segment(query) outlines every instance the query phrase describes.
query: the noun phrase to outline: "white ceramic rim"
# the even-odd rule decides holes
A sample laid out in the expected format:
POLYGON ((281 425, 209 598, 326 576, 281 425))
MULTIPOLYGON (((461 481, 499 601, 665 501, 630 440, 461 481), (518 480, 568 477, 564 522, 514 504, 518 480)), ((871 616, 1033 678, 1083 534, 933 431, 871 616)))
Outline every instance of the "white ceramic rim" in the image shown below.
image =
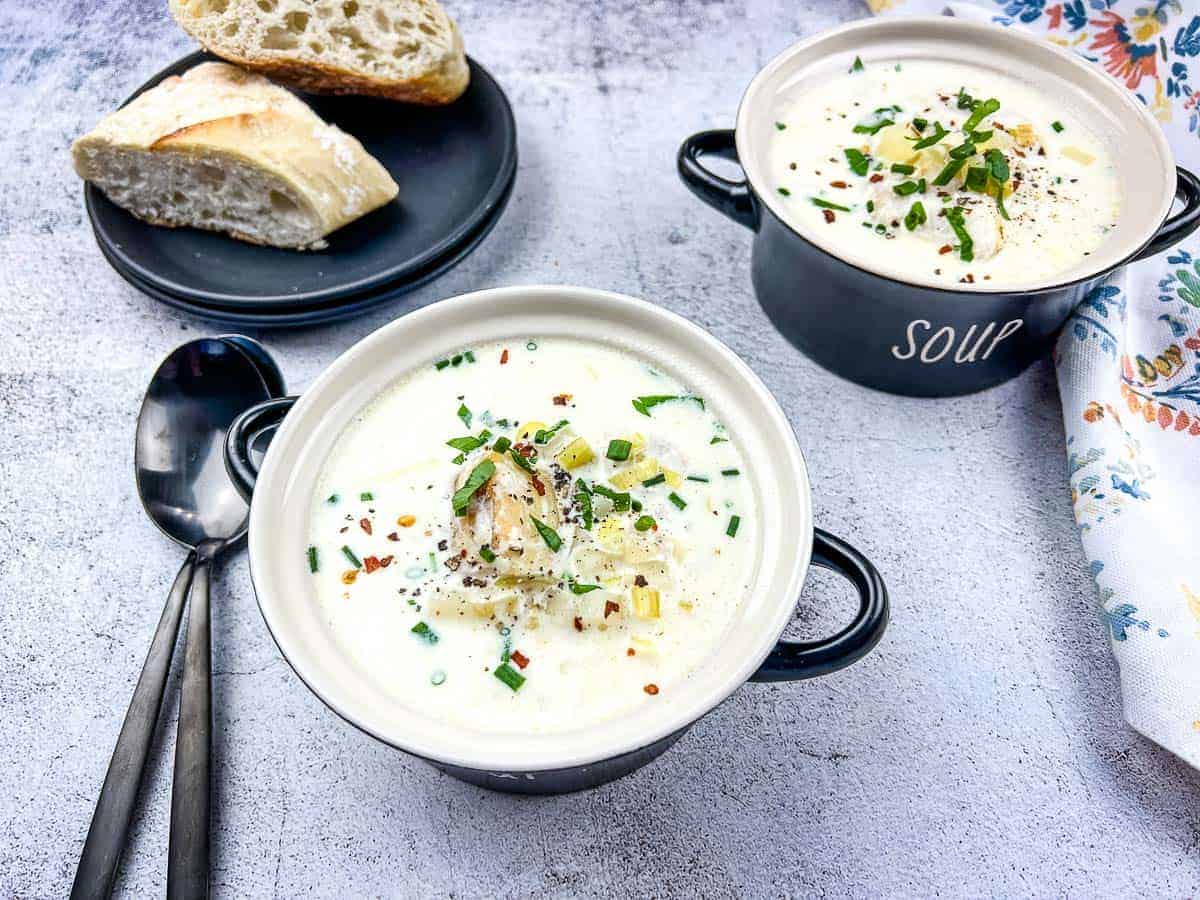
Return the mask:
POLYGON ((735 137, 740 164, 759 201, 791 230, 830 255, 860 269, 901 283, 957 292, 1014 293, 1049 290, 1100 275, 1130 260, 1149 242, 1170 213, 1176 190, 1175 160, 1165 136, 1146 107, 1114 77, 1070 51, 1019 28, 980 23, 947 16, 898 16, 859 20, 823 32, 783 50, 756 75, 744 92, 737 114, 735 137), (817 227, 799 222, 770 188, 758 150, 774 128, 770 105, 782 80, 794 85, 793 75, 798 69, 818 78, 848 68, 858 54, 866 64, 875 59, 916 58, 913 48, 935 46, 941 49, 955 44, 963 62, 974 63, 984 47, 1007 59, 1016 78, 1027 81, 1039 77, 1064 88, 1071 82, 1093 118, 1104 118, 1109 126, 1126 134, 1106 139, 1114 154, 1132 138, 1145 140, 1162 165, 1156 166, 1142 154, 1138 167, 1116 164, 1122 178, 1122 213, 1114 234, 1121 239, 1107 240, 1088 262, 1046 279, 993 286, 980 283, 947 285, 943 282, 877 265, 868 257, 842 249, 817 227), (1143 205, 1142 224, 1123 228, 1130 200, 1143 205), (1162 178, 1158 185, 1135 183, 1136 177, 1148 181, 1150 175, 1162 178))
POLYGON ((304 683, 338 715, 384 742, 430 760, 483 771, 522 773, 585 766, 645 747, 691 724, 726 698, 755 672, 788 623, 811 561, 813 526, 808 474, 795 434, 774 397, 746 364, 721 342, 683 317, 629 296, 578 287, 542 285, 486 290, 451 298, 411 313, 374 332, 347 350, 304 392, 275 435, 258 478, 251 509, 248 545, 252 578, 262 614, 280 650, 304 683), (634 713, 582 730, 556 735, 486 735, 431 720, 387 695, 348 660, 320 619, 304 561, 309 506, 323 460, 337 435, 362 407, 403 373, 468 344, 532 334, 594 335, 597 325, 613 330, 606 342, 659 349, 656 364, 683 377, 690 388, 700 387, 741 451, 753 480, 758 506, 760 543, 756 578, 725 638, 704 664, 677 686, 667 704, 645 703, 634 713), (638 335, 641 343, 629 345, 627 336, 638 335))

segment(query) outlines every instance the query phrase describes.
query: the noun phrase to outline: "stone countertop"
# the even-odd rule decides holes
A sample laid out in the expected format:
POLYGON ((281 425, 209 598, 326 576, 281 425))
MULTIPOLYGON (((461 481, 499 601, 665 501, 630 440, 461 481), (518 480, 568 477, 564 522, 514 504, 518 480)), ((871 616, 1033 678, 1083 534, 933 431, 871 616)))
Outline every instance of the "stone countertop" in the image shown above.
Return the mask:
MULTIPOLYGON (((858 545, 880 566, 891 589, 894 623, 878 650, 845 672, 803 684, 744 687, 655 764, 622 781, 577 796, 531 799, 491 794, 462 784, 361 734, 329 713, 283 663, 256 610, 243 553, 230 560, 214 587, 215 752, 214 893, 218 896, 735 896, 1190 895, 1200 887, 1200 776, 1122 724, 1117 682, 1071 515, 1059 406, 1050 362, 989 393, 937 402, 888 397, 841 381, 808 362, 773 330, 750 295, 747 234, 693 199, 675 177, 674 151, 688 133, 731 124, 742 88, 765 61, 799 37, 864 13, 857 0, 787 2, 448 0, 472 51, 509 91, 519 123, 521 164, 515 195, 498 228, 462 266, 407 298, 352 322, 300 331, 257 332, 280 357, 293 388, 302 388, 345 347, 407 310, 477 287, 569 281, 643 296, 692 318, 736 350, 779 397, 809 458, 818 523, 858 545)), ((118 278, 94 246, 66 148, 152 72, 193 48, 157 0, 68 0, 60 5, 0 5, 0 92, 9 126, 0 134, 0 692, 0 895, 28 898, 66 895, 113 744, 180 554, 142 515, 132 480, 132 433, 142 391, 161 357, 182 340, 226 330, 157 305, 118 278)), ((175 702, 169 702, 117 891, 124 896, 162 896, 175 702)), ((816 636, 850 615, 849 589, 818 571, 799 602, 792 634, 816 636)))

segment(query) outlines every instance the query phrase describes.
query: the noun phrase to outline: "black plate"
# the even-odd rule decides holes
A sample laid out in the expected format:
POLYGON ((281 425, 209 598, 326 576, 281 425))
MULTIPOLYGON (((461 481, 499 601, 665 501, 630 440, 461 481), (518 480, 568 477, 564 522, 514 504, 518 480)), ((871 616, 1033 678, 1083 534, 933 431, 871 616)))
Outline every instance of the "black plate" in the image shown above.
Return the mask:
POLYGON ((119 274, 140 291, 153 299, 206 320, 244 326, 275 328, 300 327, 330 322, 358 315, 403 295, 434 280, 455 266, 473 251, 498 222, 511 195, 511 189, 502 194, 492 216, 486 220, 449 252, 426 267, 394 285, 385 285, 375 291, 345 296, 322 305, 273 306, 259 309, 210 307, 192 302, 185 298, 162 291, 155 286, 141 280, 101 246, 101 251, 119 274))
MULTIPOLYGON (((330 235, 327 250, 302 252, 255 246, 210 232, 150 226, 119 208, 89 183, 85 188, 85 202, 97 240, 106 257, 144 285, 192 304, 261 309, 272 306, 320 305, 378 290, 394 291, 403 280, 422 277, 445 256, 455 254, 498 209, 515 176, 517 156, 515 123, 505 93, 483 68, 470 59, 471 83, 466 93, 452 105, 437 108, 417 107, 372 98, 302 95, 319 116, 354 136, 387 168, 401 189, 396 200, 330 235)), ((169 77, 215 57, 199 51, 179 60, 146 82, 130 99, 169 77)))

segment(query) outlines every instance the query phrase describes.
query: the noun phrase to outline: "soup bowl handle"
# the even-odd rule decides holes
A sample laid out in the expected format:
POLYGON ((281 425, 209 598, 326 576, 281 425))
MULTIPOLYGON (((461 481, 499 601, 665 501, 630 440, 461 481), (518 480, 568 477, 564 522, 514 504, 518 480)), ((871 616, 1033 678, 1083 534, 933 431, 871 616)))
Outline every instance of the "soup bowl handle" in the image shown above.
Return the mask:
POLYGON ((1200 179, 1188 170, 1177 166, 1176 198, 1182 202, 1183 207, 1177 214, 1168 216, 1145 248, 1135 256, 1133 260, 1141 260, 1155 255, 1168 249, 1189 236, 1200 226, 1200 179))
POLYGON ((701 164, 701 157, 710 154, 738 163, 734 130, 723 129, 697 133, 684 140, 677 155, 677 166, 680 177, 688 188, 703 201, 736 222, 756 231, 758 227, 758 215, 751 190, 746 180, 734 181, 718 176, 701 164))
POLYGON ((261 403, 246 410, 233 421, 227 433, 224 450, 226 470, 238 491, 247 502, 251 500, 260 467, 254 458, 252 450, 263 436, 274 433, 290 410, 298 400, 298 396, 288 396, 261 403))
POLYGON ((824 675, 852 664, 871 650, 881 638, 888 622, 888 601, 886 587, 877 569, 861 553, 844 541, 820 529, 814 529, 812 563, 831 570, 851 581, 859 596, 859 609, 853 621, 838 633, 815 641, 796 642, 780 640, 750 680, 758 682, 794 681, 824 675))

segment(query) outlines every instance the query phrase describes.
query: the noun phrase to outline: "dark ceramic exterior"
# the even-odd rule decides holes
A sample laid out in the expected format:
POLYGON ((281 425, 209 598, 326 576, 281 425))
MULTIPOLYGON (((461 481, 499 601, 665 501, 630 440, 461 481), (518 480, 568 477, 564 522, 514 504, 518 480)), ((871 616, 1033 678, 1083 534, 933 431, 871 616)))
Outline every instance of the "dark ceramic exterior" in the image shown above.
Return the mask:
POLYGON ((771 212, 747 181, 731 181, 717 176, 700 164, 705 154, 737 161, 734 130, 697 133, 682 143, 677 168, 685 184, 706 203, 754 232, 751 275, 756 297, 777 329, 801 351, 830 371, 861 384, 895 394, 933 397, 959 395, 981 390, 1006 381, 1049 352, 1059 330, 1087 292, 1120 265, 1157 254, 1191 234, 1200 224, 1200 180, 1182 168, 1177 169, 1177 198, 1184 204, 1181 212, 1167 218, 1137 254, 1089 278, 1037 290, 1013 292, 956 291, 916 285, 878 275, 841 260, 813 244, 771 212))
MULTIPOLYGON (((853 621, 834 636, 800 643, 780 639, 750 680, 766 682, 793 681, 825 675, 849 665, 871 651, 881 638, 889 620, 887 591, 879 572, 863 555, 842 540, 819 529, 813 529, 812 563, 840 574, 852 583, 859 597, 859 609, 853 621)), ((496 791, 524 794, 559 794, 589 789, 624 776, 664 754, 695 722, 632 751, 587 764, 537 771, 502 771, 458 766, 434 759, 419 756, 439 770, 468 783, 496 791)), ((298 398, 288 397, 267 401, 246 411, 235 420, 228 431, 225 448, 225 464, 232 481, 249 503, 252 499, 261 459, 254 454, 275 431, 298 398)), ((335 706, 330 709, 344 719, 335 706)))

